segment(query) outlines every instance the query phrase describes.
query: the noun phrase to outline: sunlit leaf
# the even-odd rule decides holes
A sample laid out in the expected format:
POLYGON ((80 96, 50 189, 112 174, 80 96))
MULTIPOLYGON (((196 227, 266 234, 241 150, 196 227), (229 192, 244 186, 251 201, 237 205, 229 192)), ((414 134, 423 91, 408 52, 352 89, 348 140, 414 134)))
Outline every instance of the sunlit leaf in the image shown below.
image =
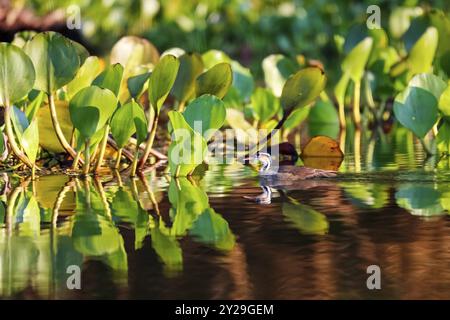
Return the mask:
POLYGON ((228 90, 232 83, 232 70, 230 64, 226 63, 219 63, 197 77, 196 82, 196 96, 198 97, 204 94, 209 94, 214 95, 221 99, 225 96, 228 90))
POLYGON ((114 64, 109 66, 102 72, 93 80, 92 85, 94 85, 104 89, 108 89, 113 92, 117 96, 118 96, 123 75, 124 69, 121 64, 114 64))
POLYGON ((152 106, 158 113, 160 110, 171 90, 176 82, 177 76, 181 71, 180 66, 180 61, 175 57, 171 55, 165 55, 155 67, 152 72, 150 76, 148 88, 149 88, 149 99, 152 106))
POLYGON ((197 78, 203 71, 204 66, 200 55, 196 53, 187 53, 179 57, 179 67, 175 82, 172 89, 172 93, 176 98, 179 102, 184 102, 193 97, 195 91, 195 81, 197 78))

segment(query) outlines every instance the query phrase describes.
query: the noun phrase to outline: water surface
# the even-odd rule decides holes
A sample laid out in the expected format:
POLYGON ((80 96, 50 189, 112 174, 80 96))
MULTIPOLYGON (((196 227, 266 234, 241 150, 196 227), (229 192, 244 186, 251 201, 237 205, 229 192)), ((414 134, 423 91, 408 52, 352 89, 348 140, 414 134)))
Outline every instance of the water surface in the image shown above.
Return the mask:
POLYGON ((339 167, 340 175, 337 179, 316 180, 273 191, 271 204, 262 205, 244 198, 257 196, 262 192, 259 179, 253 169, 237 164, 211 166, 203 178, 172 180, 161 169, 140 179, 112 176, 86 181, 59 175, 42 177, 33 183, 4 176, 0 185, 3 192, 0 208, 0 298, 89 299, 245 299, 359 299, 364 298, 415 299, 450 298, 450 220, 448 214, 450 207, 450 172, 447 159, 425 159, 418 143, 404 130, 399 129, 388 135, 361 138, 361 148, 354 136, 347 137, 345 161, 339 167), (366 285, 368 265, 377 265, 381 268, 382 290, 368 290, 366 285), (68 266, 79 266, 81 271, 81 290, 68 290, 66 283, 68 266))

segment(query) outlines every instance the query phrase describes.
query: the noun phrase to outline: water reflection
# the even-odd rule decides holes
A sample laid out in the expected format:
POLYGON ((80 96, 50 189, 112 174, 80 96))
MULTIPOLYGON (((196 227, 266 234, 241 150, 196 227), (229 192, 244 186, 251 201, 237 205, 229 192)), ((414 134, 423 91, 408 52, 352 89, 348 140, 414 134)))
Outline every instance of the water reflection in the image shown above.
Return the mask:
POLYGON ((450 207, 450 172, 447 159, 424 159, 419 146, 405 130, 399 129, 388 134, 371 135, 361 132, 359 155, 354 153, 354 134, 350 131, 346 134, 347 155, 339 170, 339 178, 305 181, 271 190, 271 203, 263 204, 245 199, 261 195, 261 183, 256 172, 239 164, 209 167, 204 177, 199 179, 171 179, 162 172, 154 172, 138 179, 129 179, 116 174, 104 178, 83 180, 60 175, 42 177, 34 182, 20 179, 13 175, 3 175, 0 180, 0 298, 220 298, 224 299, 255 298, 291 299, 314 298, 450 298, 450 276, 447 271, 450 260, 450 227, 448 211, 450 207), (377 263, 382 269, 382 291, 367 291, 366 285, 366 266, 377 263), (81 290, 67 290, 67 268, 72 265, 80 266, 82 271, 81 290))

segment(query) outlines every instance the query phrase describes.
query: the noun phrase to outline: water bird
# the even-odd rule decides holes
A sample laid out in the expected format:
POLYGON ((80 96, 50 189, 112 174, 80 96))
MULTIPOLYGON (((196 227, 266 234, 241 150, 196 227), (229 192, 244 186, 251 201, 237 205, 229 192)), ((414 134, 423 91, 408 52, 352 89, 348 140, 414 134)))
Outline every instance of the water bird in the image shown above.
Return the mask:
POLYGON ((272 167, 272 158, 269 153, 259 152, 245 159, 252 162, 260 162, 261 166, 259 170, 259 175, 261 179, 261 186, 263 193, 256 197, 243 197, 262 204, 270 204, 272 196, 272 188, 279 189, 305 189, 317 186, 313 181, 307 181, 308 179, 319 178, 328 178, 337 176, 337 171, 319 169, 302 166, 288 165, 283 165, 276 168, 272 167), (309 184, 313 182, 313 186, 309 184))

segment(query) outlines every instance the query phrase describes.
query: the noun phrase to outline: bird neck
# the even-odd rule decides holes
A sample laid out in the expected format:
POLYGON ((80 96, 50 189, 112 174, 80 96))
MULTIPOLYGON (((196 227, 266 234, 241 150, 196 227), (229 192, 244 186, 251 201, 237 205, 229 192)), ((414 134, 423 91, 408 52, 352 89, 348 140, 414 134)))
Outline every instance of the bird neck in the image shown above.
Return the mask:
POLYGON ((259 171, 262 174, 266 174, 268 173, 271 166, 271 162, 270 158, 266 158, 268 159, 261 160, 262 164, 262 166, 259 171))

